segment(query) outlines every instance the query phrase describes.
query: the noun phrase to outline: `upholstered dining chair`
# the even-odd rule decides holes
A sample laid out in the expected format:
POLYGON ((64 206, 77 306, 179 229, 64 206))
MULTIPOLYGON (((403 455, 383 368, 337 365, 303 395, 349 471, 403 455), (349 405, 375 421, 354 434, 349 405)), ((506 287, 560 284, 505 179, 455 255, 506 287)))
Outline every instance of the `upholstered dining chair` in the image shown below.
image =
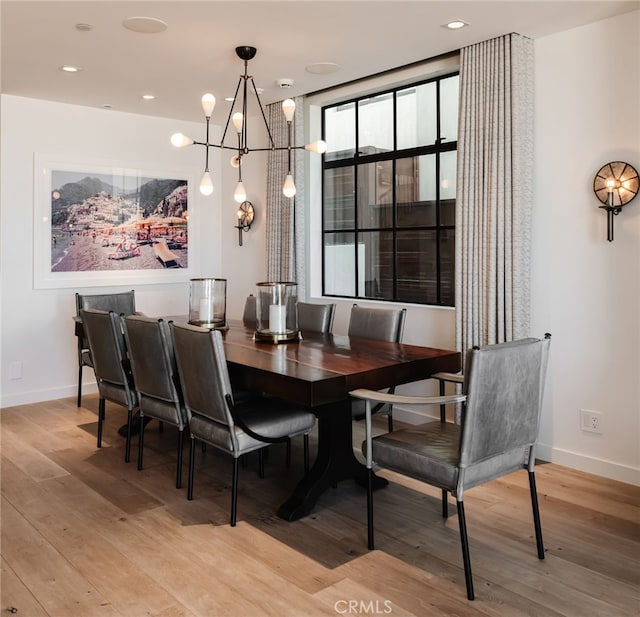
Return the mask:
POLYGON ((126 351, 124 336, 120 316, 113 312, 82 308, 80 312, 84 331, 87 337, 99 393, 97 447, 101 448, 102 432, 102 427, 105 415, 105 404, 107 400, 127 408, 127 428, 125 452, 125 462, 130 462, 131 432, 132 418, 133 412, 138 406, 138 400, 126 351))
POLYGON ((150 417, 177 427, 178 431, 176 477, 176 488, 181 488, 184 430, 188 425, 188 412, 185 406, 180 387, 169 324, 165 320, 134 315, 123 318, 125 338, 134 381, 139 403, 140 419, 138 450, 138 470, 142 470, 143 462, 144 434, 146 423, 144 417, 150 417))
MULTIPOLYGON (((76 316, 80 318, 80 312, 83 308, 107 311, 112 311, 119 315, 130 315, 135 313, 135 291, 131 290, 126 292, 107 294, 94 294, 88 295, 75 293, 76 305, 76 316)), ((93 365, 86 337, 81 324, 76 324, 76 329, 78 349, 78 377, 77 406, 81 407, 82 389, 82 379, 83 367, 86 366, 93 368, 93 365)))
POLYGON ((368 472, 367 505, 368 547, 374 549, 373 496, 373 463, 453 493, 456 499, 463 561, 468 600, 474 600, 474 594, 463 497, 466 490, 524 468, 528 474, 538 557, 544 560, 544 550, 534 472, 535 453, 550 341, 550 334, 543 339, 527 339, 472 349, 467 353, 464 393, 445 397, 416 397, 391 395, 364 389, 352 391, 350 395, 366 401, 366 439, 363 445, 368 472), (465 410, 461 424, 435 421, 382 435, 373 438, 371 430, 371 403, 386 402, 423 405, 453 403, 465 401, 465 410))
POLYGON ((335 303, 327 304, 318 304, 299 302, 297 303, 298 319, 298 328, 303 335, 307 332, 312 333, 329 334, 332 330, 336 305, 335 303))
MULTIPOLYGON (((400 343, 402 340, 406 315, 406 309, 391 309, 365 308, 354 304, 351 311, 348 332, 348 337, 359 337, 400 343)), ((391 404, 381 403, 373 407, 373 415, 387 415, 389 433, 393 429, 393 409, 391 404)), ((365 416, 364 405, 362 401, 352 401, 352 419, 359 421, 364 420, 365 416)), ((391 388, 389 392, 393 395, 395 389, 391 388)))
POLYGON ((262 449, 270 444, 281 442, 298 435, 304 434, 305 460, 308 460, 308 435, 315 423, 315 416, 306 410, 300 409, 273 398, 253 399, 236 404, 232 395, 222 337, 219 331, 212 331, 186 324, 172 323, 171 327, 179 374, 186 406, 190 414, 189 424, 191 440, 187 497, 190 501, 193 497, 195 452, 194 441, 198 440, 231 455, 233 460, 230 525, 236 525, 239 460, 244 454, 262 449))

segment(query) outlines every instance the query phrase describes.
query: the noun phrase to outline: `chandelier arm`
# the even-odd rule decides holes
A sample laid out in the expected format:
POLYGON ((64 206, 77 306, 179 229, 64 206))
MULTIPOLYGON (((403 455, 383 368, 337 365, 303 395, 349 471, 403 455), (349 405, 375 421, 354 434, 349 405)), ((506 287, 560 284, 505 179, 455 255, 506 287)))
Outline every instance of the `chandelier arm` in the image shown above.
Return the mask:
POLYGON ((235 150, 235 147, 231 148, 231 147, 224 146, 224 142, 231 120, 233 112, 242 80, 242 75, 238 81, 232 104, 231 103, 230 109, 225 126, 220 145, 218 147, 227 149, 231 149, 235 150))
POLYGON ((253 79, 251 76, 251 82, 258 104, 259 108, 261 112, 264 124, 267 131, 271 148, 261 149, 253 149, 257 151, 260 150, 268 150, 281 149, 275 147, 275 143, 269 126, 266 117, 263 106, 253 79))

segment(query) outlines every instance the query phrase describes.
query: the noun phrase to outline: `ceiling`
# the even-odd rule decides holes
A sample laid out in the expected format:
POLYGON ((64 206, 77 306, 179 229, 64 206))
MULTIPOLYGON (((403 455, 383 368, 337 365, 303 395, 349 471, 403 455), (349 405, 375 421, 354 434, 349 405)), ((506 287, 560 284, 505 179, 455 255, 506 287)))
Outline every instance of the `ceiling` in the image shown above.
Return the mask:
POLYGON ((202 119, 200 96, 211 91, 218 99, 214 121, 224 122, 230 105, 222 99, 233 94, 244 66, 233 50, 239 45, 257 46, 258 53, 248 66, 265 103, 305 94, 455 50, 464 46, 511 32, 537 38, 640 8, 640 1, 545 1, 419 1, 390 0, 379 2, 363 0, 215 1, 59 1, 1 0, 1 89, 3 93, 121 111, 193 121, 202 119), (123 27, 123 19, 140 16, 157 18, 168 24, 165 31, 154 34, 133 32, 123 27), (311 74, 306 66, 324 62, 337 63, 340 69, 330 74, 311 74), (456 18, 470 23, 466 28, 454 31, 441 26, 456 18), (82 70, 71 75, 58 70, 64 64, 79 65, 82 70), (293 87, 283 90, 275 83, 282 78, 293 79, 293 87), (155 94, 156 100, 142 100, 142 94, 155 94), (87 24, 92 28, 79 31, 77 24, 87 24))

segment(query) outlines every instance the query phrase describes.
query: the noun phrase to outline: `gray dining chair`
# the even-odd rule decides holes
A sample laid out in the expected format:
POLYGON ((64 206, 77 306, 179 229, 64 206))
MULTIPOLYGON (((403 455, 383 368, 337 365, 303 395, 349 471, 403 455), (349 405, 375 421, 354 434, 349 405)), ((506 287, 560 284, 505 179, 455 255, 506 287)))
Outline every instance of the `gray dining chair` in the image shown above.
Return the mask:
MULTIPOLYGON (((348 337, 358 337, 400 343, 402 340, 406 315, 406 309, 365 308, 354 304, 351 310, 348 332, 348 337)), ((391 403, 379 403, 372 410, 373 415, 387 415, 389 433, 393 429, 393 408, 391 403)), ((364 420, 365 416, 364 405, 362 401, 352 401, 352 418, 357 421, 364 420)), ((393 394, 396 388, 392 388, 387 391, 393 394)))
POLYGON ((368 548, 374 549, 373 494, 373 468, 375 464, 450 492, 456 499, 465 579, 468 600, 474 600, 474 594, 463 496, 467 490, 521 469, 527 469, 528 475, 538 558, 545 559, 534 471, 536 446, 550 341, 550 334, 543 339, 527 339, 472 349, 467 354, 464 390, 462 394, 443 397, 417 397, 392 395, 364 389, 352 391, 351 396, 364 400, 366 405, 366 438, 363 445, 368 473, 367 504, 368 548), (465 410, 461 423, 433 421, 373 438, 371 428, 371 404, 380 402, 425 405, 465 402, 465 410))
POLYGON ((189 426, 191 438, 187 497, 190 501, 193 497, 195 454, 194 441, 198 440, 231 455, 233 459, 233 468, 230 523, 232 527, 236 524, 239 458, 248 453, 260 450, 273 443, 279 443, 298 435, 304 435, 305 466, 308 465, 308 436, 315 423, 315 416, 307 410, 298 408, 273 398, 261 398, 235 403, 231 388, 222 337, 219 331, 212 331, 186 324, 172 323, 171 328, 179 374, 186 407, 190 414, 189 426))
MULTIPOLYGON (((130 315, 135 313, 135 291, 131 290, 126 292, 106 294, 92 294, 88 295, 75 293, 76 305, 76 316, 80 319, 80 312, 83 308, 107 311, 112 311, 119 315, 130 315)), ((78 362, 78 375, 77 406, 81 407, 82 389, 82 381, 83 367, 87 366, 93 368, 93 364, 86 336, 84 333, 82 324, 77 322, 76 327, 78 362)))
POLYGON ((113 311, 108 312, 100 310, 83 308, 80 312, 91 355, 99 393, 97 447, 101 448, 103 423, 105 415, 105 404, 107 400, 127 408, 127 425, 125 455, 125 463, 130 461, 132 415, 134 410, 138 408, 138 400, 127 355, 120 316, 113 311))
POLYGON ((299 302, 297 304, 298 328, 303 335, 307 332, 312 333, 328 334, 332 332, 336 303, 324 304, 318 304, 299 302))
POLYGON ((168 323, 162 319, 131 315, 123 319, 125 338, 135 386, 139 402, 140 422, 138 448, 138 470, 143 469, 143 455, 145 428, 145 417, 153 418, 178 428, 176 476, 176 488, 182 488, 182 466, 184 435, 184 429, 188 427, 189 415, 182 396, 171 335, 168 323))

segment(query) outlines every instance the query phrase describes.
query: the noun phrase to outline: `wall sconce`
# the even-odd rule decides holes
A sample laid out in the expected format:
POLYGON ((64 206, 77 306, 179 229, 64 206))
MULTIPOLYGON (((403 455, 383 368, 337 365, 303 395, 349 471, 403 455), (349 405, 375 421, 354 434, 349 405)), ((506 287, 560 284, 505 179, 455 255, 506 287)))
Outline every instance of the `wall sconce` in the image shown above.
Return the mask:
POLYGON ((607 238, 609 242, 613 241, 614 235, 613 217, 621 212, 623 206, 630 202, 637 195, 640 185, 640 180, 637 170, 629 164, 621 161, 614 161, 606 164, 598 171, 594 179, 593 189, 597 197, 604 205, 598 206, 607 212, 607 238))
POLYGON ((242 236, 242 232, 249 231, 254 220, 255 211, 253 205, 248 201, 243 201, 240 205, 237 212, 238 224, 239 225, 235 226, 238 230, 239 246, 243 246, 242 236))

